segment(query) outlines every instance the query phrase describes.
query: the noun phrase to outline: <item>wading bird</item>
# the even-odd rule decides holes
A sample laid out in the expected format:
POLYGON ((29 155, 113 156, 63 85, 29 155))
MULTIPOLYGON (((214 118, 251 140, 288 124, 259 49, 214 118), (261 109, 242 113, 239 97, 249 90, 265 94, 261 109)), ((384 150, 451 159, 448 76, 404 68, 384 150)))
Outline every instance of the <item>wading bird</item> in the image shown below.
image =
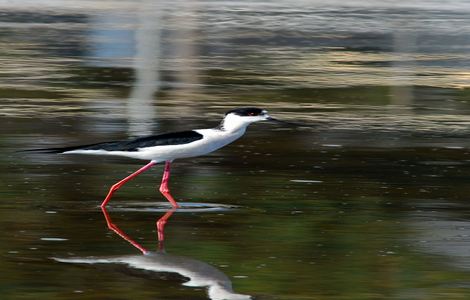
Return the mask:
POLYGON ((194 157, 204 155, 214 151, 240 138, 245 132, 248 125, 255 122, 264 121, 280 121, 269 116, 266 110, 254 107, 247 107, 230 110, 226 113, 224 118, 218 127, 207 129, 201 129, 147 136, 125 141, 115 141, 93 144, 60 148, 36 149, 30 151, 49 153, 72 154, 109 155, 126 157, 151 161, 130 175, 112 185, 106 197, 100 206, 104 208, 110 200, 115 191, 121 187, 127 182, 158 163, 165 162, 164 172, 159 190, 171 204, 173 207, 178 208, 179 206, 170 193, 168 185, 170 174, 170 165, 176 159, 194 157))

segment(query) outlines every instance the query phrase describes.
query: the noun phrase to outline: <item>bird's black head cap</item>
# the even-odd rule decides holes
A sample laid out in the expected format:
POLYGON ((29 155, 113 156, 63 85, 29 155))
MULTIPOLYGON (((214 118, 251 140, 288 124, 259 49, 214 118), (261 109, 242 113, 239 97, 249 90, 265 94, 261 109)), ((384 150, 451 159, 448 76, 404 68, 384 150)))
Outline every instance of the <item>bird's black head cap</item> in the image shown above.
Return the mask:
POLYGON ((226 115, 231 114, 231 113, 240 116, 257 116, 265 113, 265 110, 255 107, 245 107, 243 108, 238 108, 227 112, 226 115))

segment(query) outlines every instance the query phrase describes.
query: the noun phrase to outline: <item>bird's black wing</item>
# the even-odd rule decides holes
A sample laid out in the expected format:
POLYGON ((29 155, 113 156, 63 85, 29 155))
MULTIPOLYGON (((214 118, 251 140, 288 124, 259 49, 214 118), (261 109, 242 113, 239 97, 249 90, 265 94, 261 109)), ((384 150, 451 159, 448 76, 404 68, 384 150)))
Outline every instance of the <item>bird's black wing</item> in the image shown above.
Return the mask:
MULTIPOLYGON (((136 151, 140 148, 151 147, 156 146, 177 145, 186 144, 202 139, 203 135, 195 131, 185 131, 181 132, 169 133, 163 134, 143 137, 134 139, 127 142, 122 145, 123 148, 116 151, 122 150, 127 151, 136 151)), ((120 148, 119 144, 117 147, 120 148)))
POLYGON ((24 150, 27 152, 50 153, 62 153, 75 150, 94 150, 117 151, 138 151, 139 148, 170 145, 178 145, 190 143, 202 139, 203 135, 195 131, 185 131, 181 132, 170 133, 141 137, 126 141, 114 141, 99 143, 77 146, 57 148, 50 148, 40 149, 24 150))

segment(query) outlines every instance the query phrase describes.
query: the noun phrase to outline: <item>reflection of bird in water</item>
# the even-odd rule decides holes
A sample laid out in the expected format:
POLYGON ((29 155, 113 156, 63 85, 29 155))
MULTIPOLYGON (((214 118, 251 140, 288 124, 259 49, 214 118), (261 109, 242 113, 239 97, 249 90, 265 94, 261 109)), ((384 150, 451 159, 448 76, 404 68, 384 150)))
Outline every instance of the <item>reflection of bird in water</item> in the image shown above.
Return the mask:
POLYGON ((235 109, 227 112, 220 126, 215 128, 186 131, 148 136, 126 141, 114 141, 88 145, 60 148, 36 149, 31 151, 50 153, 77 154, 110 155, 121 156, 146 160, 151 160, 148 164, 115 184, 111 187, 106 197, 100 206, 104 208, 111 198, 114 192, 128 181, 156 164, 160 162, 165 162, 164 173, 160 187, 160 191, 166 198, 174 208, 179 206, 169 192, 168 183, 170 175, 170 164, 175 159, 192 157, 204 155, 214 151, 234 141, 242 136, 245 132, 247 126, 254 122, 269 120, 278 121, 268 115, 266 110, 251 107, 235 109))
POLYGON ((160 252, 149 252, 144 255, 133 255, 113 257, 96 258, 92 257, 82 258, 53 258, 57 261, 66 263, 89 264, 124 264, 131 268, 147 271, 154 272, 176 273, 190 279, 182 285, 190 287, 206 287, 207 289, 209 298, 213 300, 242 300, 251 299, 250 296, 235 293, 232 288, 230 279, 218 269, 204 262, 186 257, 173 255, 160 252))
POLYGON ((162 245, 164 237, 163 232, 166 222, 174 212, 174 208, 170 210, 161 218, 157 222, 160 250, 155 252, 147 250, 127 235, 116 225, 112 221, 107 211, 103 207, 103 213, 105 217, 108 227, 143 253, 139 255, 131 255, 112 257, 59 258, 54 258, 54 260, 65 263, 90 264, 124 264, 131 268, 141 270, 159 273, 176 273, 188 279, 183 285, 191 287, 202 287, 207 288, 209 298, 213 300, 247 300, 252 298, 248 295, 238 294, 233 291, 231 281, 228 276, 213 266, 201 261, 182 256, 172 255, 165 252, 162 245))

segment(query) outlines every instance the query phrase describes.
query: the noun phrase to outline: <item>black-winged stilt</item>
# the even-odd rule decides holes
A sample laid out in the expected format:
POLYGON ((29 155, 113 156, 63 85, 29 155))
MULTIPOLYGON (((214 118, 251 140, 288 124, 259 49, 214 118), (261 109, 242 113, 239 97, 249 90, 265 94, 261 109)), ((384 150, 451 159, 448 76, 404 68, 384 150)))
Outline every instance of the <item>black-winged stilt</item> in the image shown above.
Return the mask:
POLYGON ((60 148, 36 149, 30 151, 50 153, 73 154, 110 155, 127 157, 145 160, 150 160, 150 162, 130 175, 112 185, 106 197, 100 206, 104 208, 110 200, 114 192, 127 182, 156 164, 161 162, 165 162, 164 172, 159 190, 171 204, 174 208, 178 208, 179 206, 170 193, 168 185, 170 174, 170 165, 175 159, 192 157, 204 155, 214 151, 238 139, 244 134, 246 129, 249 124, 256 122, 269 120, 274 121, 279 121, 269 116, 266 110, 254 107, 247 107, 243 108, 238 108, 227 112, 221 124, 217 127, 209 129, 201 129, 141 137, 135 139, 124 141, 115 141, 93 144, 60 148))

